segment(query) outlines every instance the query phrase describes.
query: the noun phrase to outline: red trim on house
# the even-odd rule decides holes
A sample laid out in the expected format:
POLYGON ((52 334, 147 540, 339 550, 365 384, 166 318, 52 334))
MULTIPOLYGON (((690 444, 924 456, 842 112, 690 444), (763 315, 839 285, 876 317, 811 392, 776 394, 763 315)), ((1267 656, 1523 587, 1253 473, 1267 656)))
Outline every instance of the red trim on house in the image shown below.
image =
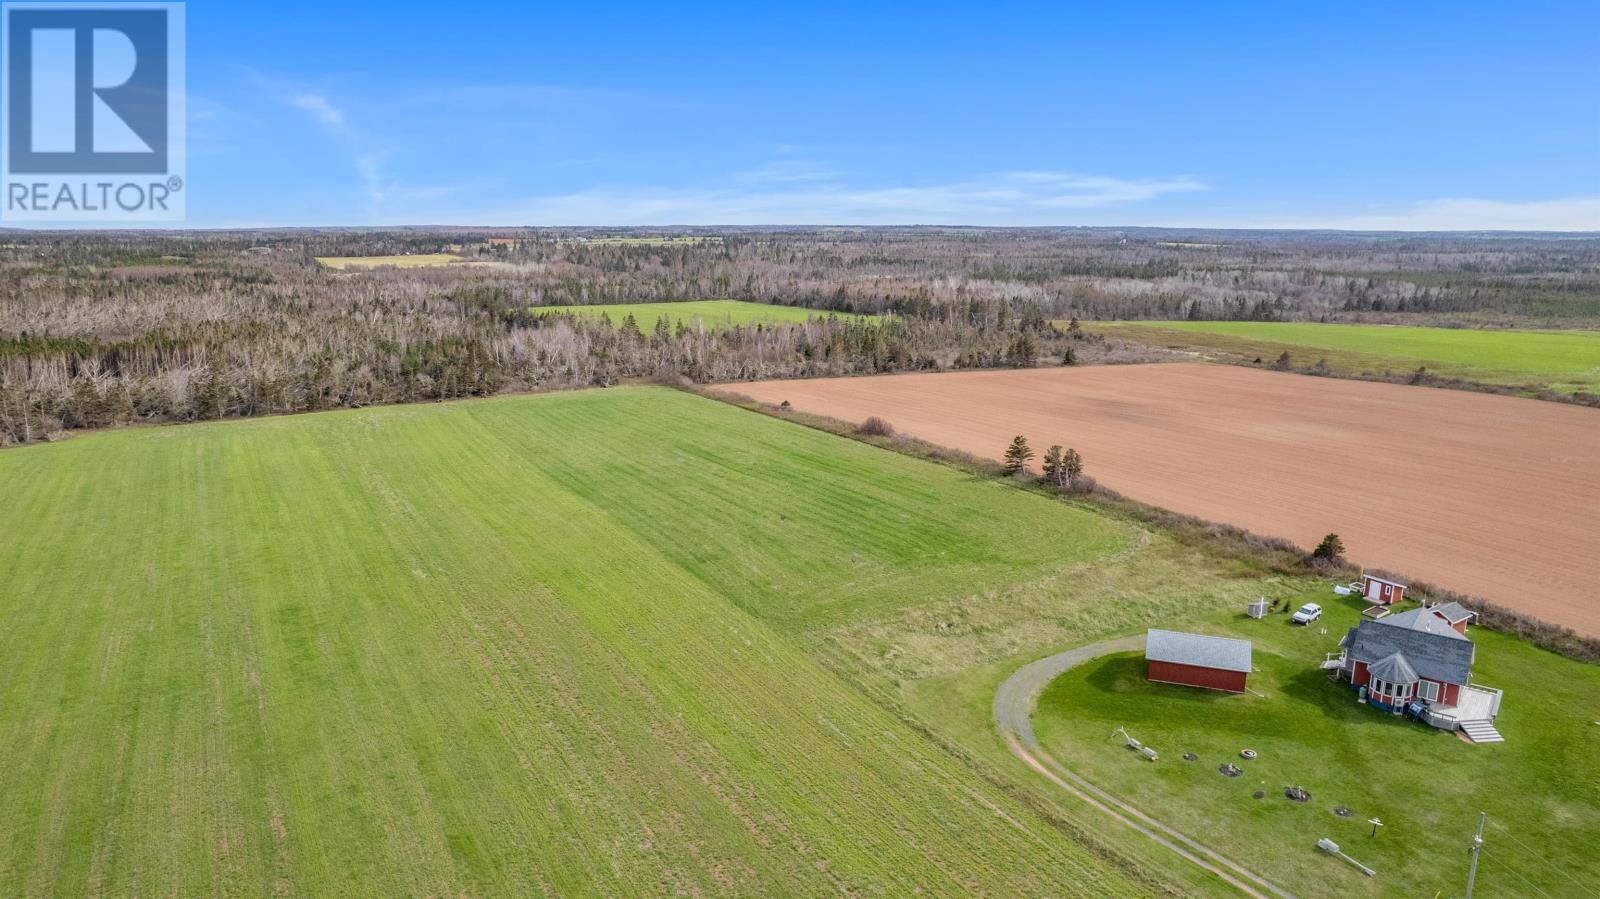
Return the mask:
POLYGON ((1397 604, 1403 602, 1405 587, 1382 581, 1370 575, 1363 575, 1363 594, 1369 601, 1380 604, 1389 605, 1397 604))
POLYGON ((1456 684, 1445 683, 1441 685, 1438 703, 1443 705, 1454 706, 1459 703, 1461 686, 1456 684))
POLYGON ((1152 681, 1220 690, 1229 692, 1242 693, 1246 691, 1247 673, 1168 662, 1148 660, 1147 678, 1152 681))

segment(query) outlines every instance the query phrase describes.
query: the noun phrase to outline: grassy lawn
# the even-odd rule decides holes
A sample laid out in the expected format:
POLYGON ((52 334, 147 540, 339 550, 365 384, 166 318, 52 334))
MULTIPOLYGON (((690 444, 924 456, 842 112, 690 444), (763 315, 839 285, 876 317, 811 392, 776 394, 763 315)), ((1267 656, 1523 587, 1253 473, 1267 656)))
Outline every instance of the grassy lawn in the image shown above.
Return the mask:
POLYGON ((613 324, 620 324, 627 315, 632 314, 643 332, 648 334, 660 319, 665 318, 674 329, 680 322, 690 327, 702 326, 709 329, 754 324, 802 323, 832 315, 866 321, 878 322, 879 316, 845 316, 820 310, 731 300, 705 300, 697 301, 581 306, 553 306, 532 308, 533 313, 564 313, 609 316, 613 324))
POLYGON ((1507 691, 1498 726, 1508 739, 1504 744, 1472 746, 1454 736, 1359 704, 1347 684, 1333 684, 1316 666, 1358 616, 1358 606, 1319 591, 1306 597, 1324 604, 1327 632, 1289 626, 1284 614, 1253 622, 1236 610, 1192 619, 1185 629, 1249 638, 1256 649, 1250 687, 1265 696, 1239 696, 1146 682, 1142 654, 1114 655, 1068 672, 1046 689, 1033 722, 1042 743, 1055 757, 1151 814, 1200 838, 1301 895, 1452 895, 1465 888, 1468 844, 1481 809, 1490 819, 1478 885, 1481 895, 1591 895, 1600 881, 1600 858, 1591 850, 1600 837, 1600 668, 1573 663, 1494 633, 1472 628, 1478 651, 1473 680, 1507 691), (1323 836, 1380 873, 1373 881, 1313 849, 1323 836), (1108 735, 1119 726, 1162 753, 1160 762, 1145 762, 1108 735), (1285 799, 1283 788, 1302 785, 1313 797, 1303 805, 1285 799), (1240 778, 1223 777, 1217 767, 1230 760, 1245 769, 1240 778), (1261 754, 1257 761, 1242 761, 1237 753, 1248 746, 1261 754), (1375 840, 1366 821, 1375 816, 1385 823, 1375 840), (1349 819, 1333 814, 1335 805, 1351 809, 1349 819))
POLYGON ((0 453, 0 739, 0 895, 159 895, 908 894, 1119 895, 1148 892, 1152 881, 1093 849, 1056 815, 998 785, 807 650, 817 639, 865 619, 900 620, 919 606, 985 596, 997 585, 1050 584, 1130 551, 1130 530, 1108 518, 963 474, 673 391, 632 388, 101 433, 0 453))
POLYGON ((317 262, 330 269, 341 270, 367 269, 383 267, 408 268, 430 267, 466 263, 461 257, 448 254, 415 254, 413 255, 340 257, 317 257, 317 262))
POLYGON ((1249 322, 1110 322, 1094 323, 1091 329, 1116 337, 1188 350, 1221 352, 1269 362, 1288 351, 1297 366, 1308 367, 1323 359, 1336 372, 1358 373, 1409 372, 1423 365, 1433 374, 1490 384, 1541 387, 1563 392, 1600 392, 1600 331, 1473 330, 1373 325, 1249 322))

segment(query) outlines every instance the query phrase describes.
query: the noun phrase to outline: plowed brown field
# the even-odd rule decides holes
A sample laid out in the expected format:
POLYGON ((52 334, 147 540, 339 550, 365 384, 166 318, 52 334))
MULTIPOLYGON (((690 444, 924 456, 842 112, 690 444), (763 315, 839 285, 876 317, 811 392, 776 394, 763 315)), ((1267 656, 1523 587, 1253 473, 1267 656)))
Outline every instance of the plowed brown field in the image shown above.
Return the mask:
POLYGON ((1163 364, 759 382, 727 388, 765 402, 789 401, 801 410, 853 421, 881 415, 901 431, 932 442, 996 458, 1014 435, 1025 434, 1039 454, 1052 443, 1076 447, 1099 482, 1138 500, 1311 546, 1329 531, 1341 534, 1352 559, 1474 594, 1589 634, 1600 634, 1600 411, 1534 400, 1195 364, 1163 364))

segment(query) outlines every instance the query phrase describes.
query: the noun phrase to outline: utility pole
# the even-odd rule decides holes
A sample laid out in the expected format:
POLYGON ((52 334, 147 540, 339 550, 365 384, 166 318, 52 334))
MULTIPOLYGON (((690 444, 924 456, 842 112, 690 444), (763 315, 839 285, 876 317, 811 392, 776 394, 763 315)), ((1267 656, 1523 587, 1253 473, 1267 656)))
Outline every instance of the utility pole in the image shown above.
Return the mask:
POLYGON ((1483 834, 1486 818, 1486 813, 1480 811, 1480 820, 1470 851, 1472 859, 1465 899, 1471 899, 1473 892, 1480 854, 1483 843, 1483 834))

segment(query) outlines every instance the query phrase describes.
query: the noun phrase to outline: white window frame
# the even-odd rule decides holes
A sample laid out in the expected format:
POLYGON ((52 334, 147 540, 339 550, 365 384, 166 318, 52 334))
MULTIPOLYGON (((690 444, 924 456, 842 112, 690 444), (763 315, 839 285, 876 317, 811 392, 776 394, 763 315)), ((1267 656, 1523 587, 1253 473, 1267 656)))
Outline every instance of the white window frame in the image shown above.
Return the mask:
POLYGON ((1419 682, 1418 693, 1418 697, 1429 702, 1438 702, 1441 692, 1440 685, 1436 682, 1424 679, 1419 682))

